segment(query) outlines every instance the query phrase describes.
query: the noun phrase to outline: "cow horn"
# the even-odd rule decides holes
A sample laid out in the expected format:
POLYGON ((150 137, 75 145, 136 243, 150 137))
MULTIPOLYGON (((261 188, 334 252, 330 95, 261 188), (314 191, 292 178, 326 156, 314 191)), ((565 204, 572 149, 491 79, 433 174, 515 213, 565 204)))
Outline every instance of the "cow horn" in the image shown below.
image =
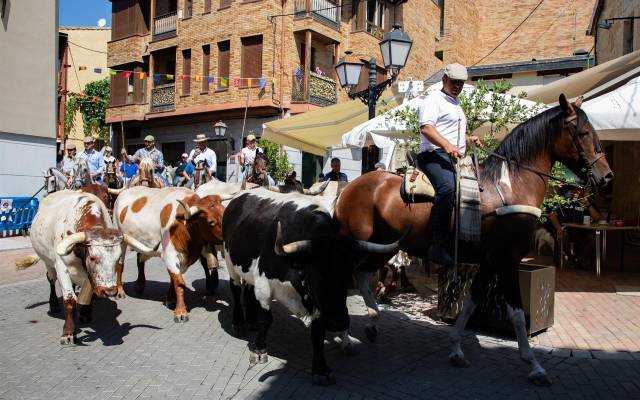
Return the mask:
POLYGON ((399 244, 408 234, 411 230, 411 227, 405 231, 401 237, 394 242, 389 244, 381 244, 365 241, 357 240, 357 250, 372 253, 380 254, 384 254, 396 252, 399 248, 399 244))
POLYGON ((86 232, 77 232, 66 237, 59 243, 56 249, 57 255, 64 256, 70 253, 74 245, 85 242, 86 238, 86 232))
POLYGON ((108 194, 115 196, 117 196, 124 190, 126 189, 122 188, 118 189, 111 188, 107 188, 108 194))
POLYGON ((220 194, 219 196, 222 202, 223 201, 230 200, 235 196, 232 194, 220 194))
POLYGON ((311 240, 306 240, 298 241, 283 245, 282 242, 282 231, 281 224, 279 221, 277 227, 277 232, 274 249, 276 255, 281 256, 301 252, 309 251, 311 247, 311 240))
POLYGON ((185 221, 190 219, 196 215, 201 211, 198 207, 194 206, 189 206, 184 199, 177 199, 177 200, 183 207, 185 211, 184 213, 184 217, 185 221))
POLYGON ((266 188, 270 191, 278 193, 281 193, 281 191, 279 187, 277 186, 267 186, 266 188))
POLYGON ((244 176, 241 184, 241 188, 239 189, 244 190, 246 189, 246 185, 247 181, 246 180, 246 175, 245 178, 244 176))
POLYGON ((309 195, 313 195, 313 196, 321 194, 328 186, 330 182, 331 181, 326 181, 326 182, 319 186, 318 188, 313 190, 309 189, 305 189, 303 190, 304 194, 309 195))
POLYGON ((158 249, 153 249, 145 245, 136 239, 131 236, 127 234, 124 234, 123 237, 124 242, 138 252, 141 253, 146 254, 153 253, 158 249))

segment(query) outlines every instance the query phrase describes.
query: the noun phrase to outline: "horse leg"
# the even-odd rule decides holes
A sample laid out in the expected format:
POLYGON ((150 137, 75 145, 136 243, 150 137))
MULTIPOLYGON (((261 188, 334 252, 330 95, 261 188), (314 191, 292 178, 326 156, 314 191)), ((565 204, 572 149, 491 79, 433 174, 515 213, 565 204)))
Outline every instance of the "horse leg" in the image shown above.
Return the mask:
POLYGON ((449 356, 450 365, 457 367, 467 367, 471 364, 466 359, 461 348, 461 339, 467 324, 477 305, 481 300, 485 290, 493 275, 493 269, 489 267, 488 263, 484 262, 480 266, 479 270, 474 279, 471 288, 470 293, 465 296, 461 312, 458 316, 455 323, 450 332, 449 337, 451 345, 451 352, 449 356))
POLYGON ((546 372, 538 362, 528 341, 528 337, 526 329, 526 321, 521 298, 519 282, 519 273, 516 263, 513 266, 501 268, 498 273, 498 285, 506 299, 508 315, 514 327, 516 334, 521 359, 531 366, 532 369, 528 376, 533 383, 541 385, 549 385, 551 382, 546 372))
POLYGON ((367 308, 367 312, 370 322, 365 327, 365 333, 369 341, 374 342, 376 341, 378 332, 377 325, 377 321, 379 317, 379 308, 369 283, 371 273, 366 271, 356 272, 356 277, 358 284, 359 290, 363 298, 367 308))

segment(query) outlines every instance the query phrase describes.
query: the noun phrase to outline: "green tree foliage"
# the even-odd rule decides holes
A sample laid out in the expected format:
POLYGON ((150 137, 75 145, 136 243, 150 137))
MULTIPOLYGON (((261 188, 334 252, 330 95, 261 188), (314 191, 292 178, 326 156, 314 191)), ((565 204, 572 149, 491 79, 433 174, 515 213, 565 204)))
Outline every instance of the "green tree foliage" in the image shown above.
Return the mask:
POLYGON ((282 146, 264 139, 261 139, 259 143, 259 147, 262 148, 268 161, 267 170, 269 175, 277 182, 282 182, 287 175, 289 167, 288 157, 282 146))
POLYGON ((82 92, 82 95, 70 94, 66 104, 65 121, 65 134, 68 135, 74 127, 75 123, 74 117, 78 111, 82 114, 85 136, 91 136, 108 142, 108 128, 105 121, 106 110, 110 100, 110 82, 109 77, 105 79, 91 82, 86 85, 82 92))

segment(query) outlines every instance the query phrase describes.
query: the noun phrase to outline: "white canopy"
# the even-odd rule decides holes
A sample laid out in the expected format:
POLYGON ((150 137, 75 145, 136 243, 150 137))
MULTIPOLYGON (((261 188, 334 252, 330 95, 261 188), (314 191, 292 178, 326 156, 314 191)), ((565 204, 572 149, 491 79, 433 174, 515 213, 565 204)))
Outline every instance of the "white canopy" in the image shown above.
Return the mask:
POLYGON ((598 133, 601 140, 627 141, 636 141, 640 140, 640 77, 631 80, 623 86, 613 91, 585 102, 582 107, 587 114, 591 123, 598 133))

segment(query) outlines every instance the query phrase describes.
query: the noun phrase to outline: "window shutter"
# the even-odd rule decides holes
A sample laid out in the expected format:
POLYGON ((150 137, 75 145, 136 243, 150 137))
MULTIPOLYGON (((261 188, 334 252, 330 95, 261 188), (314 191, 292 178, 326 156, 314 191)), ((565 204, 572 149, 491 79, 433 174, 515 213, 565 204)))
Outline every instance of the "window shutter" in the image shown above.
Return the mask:
POLYGON ((223 8, 230 7, 232 3, 232 0, 220 0, 220 8, 223 8))
POLYGON ((209 88, 209 82, 208 78, 210 74, 210 46, 205 44, 202 48, 203 55, 202 70, 202 92, 208 92, 209 88))
POLYGON ((229 87, 230 83, 230 65, 230 41, 224 41, 218 43, 218 77, 220 77, 218 80, 218 89, 225 89, 229 87), (227 78, 226 84, 224 84, 220 78, 227 78))
POLYGON ((249 86, 254 87, 259 86, 258 78, 262 77, 262 53, 263 39, 261 35, 250 37, 242 38, 242 55, 241 78, 255 78, 253 79, 250 86, 248 80, 242 80, 241 84, 244 88, 249 86))
POLYGON ((121 72, 119 72, 115 75, 111 76, 111 106, 117 106, 126 104, 127 90, 127 86, 128 82, 121 72))
POLYGON ((133 79, 134 87, 134 103, 139 104, 144 103, 144 95, 146 79, 140 79, 139 73, 143 72, 143 68, 138 66, 134 68, 134 81, 133 79))
POLYGON ((183 57, 183 70, 182 74, 187 76, 181 79, 182 81, 182 95, 190 95, 191 69, 191 50, 187 49, 182 51, 183 57))
POLYGON ((204 0, 204 13, 207 13, 211 11, 211 0, 204 0))

